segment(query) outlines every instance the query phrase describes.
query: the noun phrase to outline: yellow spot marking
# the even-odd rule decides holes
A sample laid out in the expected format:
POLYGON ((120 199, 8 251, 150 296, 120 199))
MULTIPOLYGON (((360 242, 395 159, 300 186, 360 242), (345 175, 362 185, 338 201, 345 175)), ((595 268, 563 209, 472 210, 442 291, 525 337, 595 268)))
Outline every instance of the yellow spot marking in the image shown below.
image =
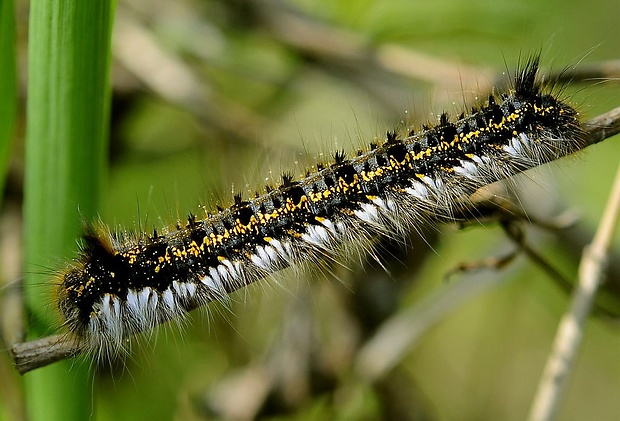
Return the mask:
POLYGON ((76 291, 79 298, 83 293, 85 288, 85 286, 84 285, 80 285, 77 291, 76 291))

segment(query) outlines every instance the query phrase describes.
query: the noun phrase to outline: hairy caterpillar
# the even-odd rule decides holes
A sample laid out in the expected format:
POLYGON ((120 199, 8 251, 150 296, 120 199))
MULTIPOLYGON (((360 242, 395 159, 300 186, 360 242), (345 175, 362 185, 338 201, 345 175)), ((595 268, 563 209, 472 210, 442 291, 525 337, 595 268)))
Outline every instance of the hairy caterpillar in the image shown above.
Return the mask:
POLYGON ((470 196, 481 187, 580 149, 583 135, 577 112, 536 83, 539 59, 535 56, 517 71, 512 91, 491 96, 486 104, 452 122, 443 113, 437 125, 403 137, 389 132, 383 145, 373 144, 350 159, 338 151, 329 165, 317 165, 317 170, 298 180, 286 174, 276 188, 266 187, 263 194, 246 200, 236 195, 234 205, 199 220, 191 214, 186 225, 170 232, 119 238, 103 230, 89 229, 84 236, 83 249, 72 266, 59 275, 58 306, 68 328, 88 349, 104 353, 119 351, 128 337, 184 315, 189 311, 289 266, 338 254, 344 245, 377 235, 403 235, 424 223, 448 220, 472 207, 470 196))

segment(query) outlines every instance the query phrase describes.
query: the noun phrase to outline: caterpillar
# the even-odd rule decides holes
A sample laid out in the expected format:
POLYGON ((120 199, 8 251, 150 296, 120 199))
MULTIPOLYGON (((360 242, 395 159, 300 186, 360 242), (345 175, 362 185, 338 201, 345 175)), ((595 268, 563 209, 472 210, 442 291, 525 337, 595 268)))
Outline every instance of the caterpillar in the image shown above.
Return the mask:
POLYGON ((389 131, 383 144, 373 143, 350 158, 342 151, 334 153, 331 163, 318 165, 298 179, 286 173, 277 187, 266 186, 262 193, 250 198, 235 195, 233 206, 218 209, 201 220, 190 214, 185 225, 168 232, 154 231, 152 235, 114 235, 108 229, 86 228, 79 254, 70 266, 58 275, 57 305, 67 328, 88 350, 111 354, 123 349, 126 339, 171 320, 181 318, 188 312, 213 300, 221 300, 231 293, 285 268, 341 255, 347 246, 379 236, 402 236, 424 224, 455 220, 455 215, 466 213, 472 206, 471 195, 481 187, 574 152, 582 147, 584 135, 577 111, 538 82, 539 59, 536 55, 517 69, 511 89, 491 95, 486 103, 451 121, 445 112, 436 124, 402 136, 389 131))

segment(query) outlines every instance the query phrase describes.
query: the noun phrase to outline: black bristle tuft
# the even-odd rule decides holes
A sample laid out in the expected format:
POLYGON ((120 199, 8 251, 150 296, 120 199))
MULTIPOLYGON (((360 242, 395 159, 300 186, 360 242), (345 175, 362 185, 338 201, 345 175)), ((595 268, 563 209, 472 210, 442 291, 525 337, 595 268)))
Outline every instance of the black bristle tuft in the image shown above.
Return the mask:
POLYGON ((397 143, 398 139, 397 140, 397 135, 395 131, 388 131, 386 134, 386 143, 388 144, 392 144, 397 143))
POLYGON ((293 183, 294 176, 290 173, 286 173, 282 174, 282 186, 285 187, 290 187, 293 183))
POLYGON ((539 87, 536 81, 536 76, 539 69, 540 55, 536 55, 529 58, 521 69, 517 71, 517 74, 515 82, 515 95, 529 98, 538 94, 539 92, 539 87))
POLYGON ((344 150, 340 150, 335 152, 334 157, 335 164, 339 165, 344 163, 346 160, 346 154, 344 150))
POLYGON ((188 222, 187 227, 192 229, 196 227, 196 215, 190 212, 187 219, 188 222))

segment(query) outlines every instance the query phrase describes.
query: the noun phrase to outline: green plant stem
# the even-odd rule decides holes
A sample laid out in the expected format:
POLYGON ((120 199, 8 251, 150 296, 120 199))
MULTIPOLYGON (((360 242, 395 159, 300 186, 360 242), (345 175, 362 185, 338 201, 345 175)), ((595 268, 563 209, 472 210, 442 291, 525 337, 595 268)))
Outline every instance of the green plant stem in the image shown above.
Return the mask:
MULTIPOLYGON (((29 325, 31 338, 50 332, 54 322, 49 315, 55 312, 49 300, 50 290, 41 286, 55 283, 48 275, 35 275, 44 268, 55 267, 59 259, 68 257, 76 248, 76 241, 81 229, 82 219, 92 220, 97 210, 100 187, 104 175, 109 107, 109 73, 111 29, 114 6, 113 0, 84 1, 80 0, 32 0, 30 9, 27 126, 24 218, 25 222, 25 295, 27 308, 32 316, 29 325)), ((65 362, 28 375, 25 379, 28 417, 32 420, 87 420, 94 409, 86 364, 65 362)))
POLYGON ((14 136, 15 121, 17 109, 16 60, 15 35, 15 17, 14 4, 13 0, 0 0, 0 117, 0 204, 5 183, 8 166, 11 147, 14 136))

